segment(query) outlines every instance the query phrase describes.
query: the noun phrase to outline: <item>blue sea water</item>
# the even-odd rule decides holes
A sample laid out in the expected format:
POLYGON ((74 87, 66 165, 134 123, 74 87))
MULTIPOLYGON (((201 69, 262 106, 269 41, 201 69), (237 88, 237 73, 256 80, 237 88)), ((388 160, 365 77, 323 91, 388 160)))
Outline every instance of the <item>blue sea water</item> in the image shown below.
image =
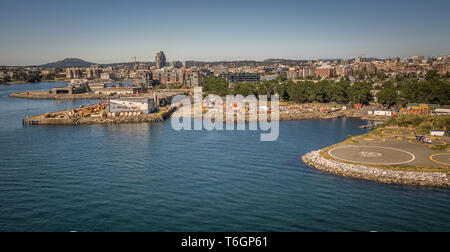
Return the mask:
POLYGON ((65 83, 42 83, 22 85, 0 86, 0 231, 258 231, 450 231, 450 189, 409 186, 389 185, 330 175, 306 166, 300 158, 303 154, 344 140, 348 134, 356 135, 366 132, 357 127, 364 122, 354 119, 319 120, 281 122, 279 141, 272 143, 259 142, 259 132, 174 132, 170 123, 82 126, 51 126, 23 127, 21 121, 23 117, 76 107, 97 101, 81 100, 75 101, 29 100, 9 98, 9 93, 30 90, 48 89, 65 83))

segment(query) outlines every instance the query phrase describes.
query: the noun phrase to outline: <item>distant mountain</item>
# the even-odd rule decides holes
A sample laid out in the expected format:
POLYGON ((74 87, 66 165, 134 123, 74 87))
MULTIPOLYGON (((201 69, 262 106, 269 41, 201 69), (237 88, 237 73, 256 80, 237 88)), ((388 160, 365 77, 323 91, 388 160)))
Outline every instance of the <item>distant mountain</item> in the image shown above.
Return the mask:
POLYGON ((87 62, 81 59, 73 58, 67 58, 61 61, 50 63, 38 66, 38 67, 43 68, 59 68, 78 67, 88 67, 94 65, 98 65, 95 63, 87 62))

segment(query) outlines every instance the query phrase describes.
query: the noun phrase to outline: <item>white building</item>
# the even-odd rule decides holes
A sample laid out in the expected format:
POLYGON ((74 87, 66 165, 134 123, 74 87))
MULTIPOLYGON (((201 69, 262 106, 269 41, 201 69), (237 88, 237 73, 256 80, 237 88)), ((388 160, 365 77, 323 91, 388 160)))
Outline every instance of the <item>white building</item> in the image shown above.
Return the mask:
POLYGON ((91 90, 97 95, 133 95, 138 93, 140 89, 141 88, 133 87, 125 87, 121 88, 120 87, 116 88, 99 88, 95 90, 91 90))
POLYGON ((378 110, 380 111, 374 111, 373 114, 377 116, 387 116, 391 117, 392 115, 392 111, 384 111, 378 110))
POLYGON ((441 137, 445 136, 445 131, 432 131, 430 132, 431 136, 433 136, 441 137))
POLYGON ((450 108, 438 108, 440 109, 436 109, 434 112, 435 114, 440 115, 450 115, 450 108))
POLYGON ((147 114, 156 112, 158 109, 156 98, 151 98, 145 97, 147 98, 125 98, 109 99, 108 102, 108 111, 111 112, 140 112, 145 113, 147 114))
POLYGON ((101 80, 102 80, 106 81, 114 79, 115 77, 113 73, 105 72, 106 73, 101 73, 101 77, 100 75, 101 80))

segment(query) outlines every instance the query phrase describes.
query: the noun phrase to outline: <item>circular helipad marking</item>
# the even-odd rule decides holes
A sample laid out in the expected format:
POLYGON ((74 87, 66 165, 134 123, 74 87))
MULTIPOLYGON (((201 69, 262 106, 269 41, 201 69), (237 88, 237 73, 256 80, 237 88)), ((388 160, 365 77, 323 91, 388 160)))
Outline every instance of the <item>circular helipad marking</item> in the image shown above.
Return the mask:
POLYGON ((430 160, 436 163, 443 165, 450 166, 450 153, 443 153, 439 154, 435 154, 430 156, 430 160), (448 163, 436 160, 436 157, 444 157, 444 158, 448 163), (448 158, 446 159, 445 158, 446 156, 448 158))
POLYGON ((328 153, 329 155, 336 159, 348 162, 355 163, 367 164, 390 165, 397 165, 404 164, 412 162, 416 159, 415 155, 409 152, 400 149, 394 148, 375 146, 343 146, 332 149, 328 153), (378 159, 381 157, 363 157, 362 152, 371 153, 380 153, 384 159, 372 162, 368 162, 363 159, 378 159), (342 154, 345 156, 347 156, 347 158, 338 157, 333 153, 345 149, 349 149, 342 154), (401 160, 397 162, 393 162, 389 160, 393 160, 401 158, 401 156, 404 156, 405 161, 401 160), (360 151, 356 152, 352 149, 359 147, 360 151), (386 163, 382 161, 382 160, 388 160, 386 163), (351 158, 355 158, 352 161, 351 158))
POLYGON ((383 154, 382 153, 372 152, 360 152, 359 155, 366 158, 379 158, 383 157, 383 154))

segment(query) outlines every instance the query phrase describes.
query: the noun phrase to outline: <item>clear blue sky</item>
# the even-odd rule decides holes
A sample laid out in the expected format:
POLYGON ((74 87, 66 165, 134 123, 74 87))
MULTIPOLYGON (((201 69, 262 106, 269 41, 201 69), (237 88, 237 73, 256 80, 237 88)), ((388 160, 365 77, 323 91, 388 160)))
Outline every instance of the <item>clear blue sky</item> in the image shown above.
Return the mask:
POLYGON ((231 60, 263 60, 269 58, 307 59, 328 58, 352 58, 359 55, 370 57, 407 56, 419 55, 428 56, 440 56, 450 54, 450 0, 401 0, 397 1, 373 0, 308 1, 294 0, 220 0, 169 0, 133 0, 123 1, 113 0, 89 1, 43 0, 37 1, 15 0, 2 0, 0 4, 0 65, 21 65, 46 63, 69 57, 75 57, 94 62, 103 63, 130 61, 134 55, 140 60, 153 61, 157 51, 164 50, 169 60, 201 60, 208 61, 231 60))

